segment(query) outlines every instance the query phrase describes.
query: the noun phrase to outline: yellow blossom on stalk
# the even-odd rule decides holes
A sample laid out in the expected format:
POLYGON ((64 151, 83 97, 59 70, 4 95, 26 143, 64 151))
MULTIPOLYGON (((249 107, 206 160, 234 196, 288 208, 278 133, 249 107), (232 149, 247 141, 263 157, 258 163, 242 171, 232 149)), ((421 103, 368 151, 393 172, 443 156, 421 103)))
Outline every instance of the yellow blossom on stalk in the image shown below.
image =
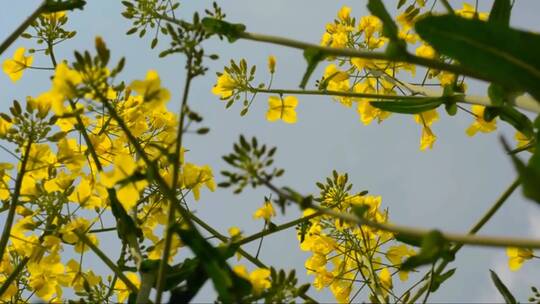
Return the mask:
POLYGON ((169 101, 170 97, 170 92, 165 88, 161 88, 161 81, 158 74, 155 70, 148 70, 145 80, 136 80, 131 83, 129 87, 143 97, 144 102, 149 103, 149 107, 157 107, 162 106, 169 101))
MULTIPOLYGON (((518 131, 515 132, 514 139, 516 140, 517 144, 517 148, 520 148, 525 147, 529 145, 533 142, 533 139, 528 137, 522 133, 518 131)), ((528 149, 528 151, 533 152, 534 152, 534 146, 528 149)))
MULTIPOLYGON (((387 259, 391 262, 393 266, 400 266, 405 259, 416 254, 415 250, 411 248, 404 244, 392 246, 387 250, 385 254, 387 259)), ((400 271, 399 276, 401 281, 406 281, 408 278, 408 271, 400 271)))
POLYGON ((417 48, 416 51, 416 55, 422 57, 426 58, 433 59, 437 57, 437 54, 435 50, 430 46, 426 44, 423 44, 417 48))
POLYGON ((253 292, 256 296, 266 289, 271 287, 271 283, 269 279, 270 275, 270 270, 263 268, 258 268, 248 274, 246 267, 243 265, 237 265, 233 267, 233 271, 239 276, 248 280, 252 284, 253 292))
POLYGON ((275 72, 276 62, 276 57, 272 55, 268 57, 268 68, 271 74, 273 74, 275 72))
POLYGON ((477 12, 475 6, 472 5, 468 3, 463 3, 463 8, 461 9, 455 10, 455 14, 464 18, 473 19, 473 18, 477 18, 483 21, 487 21, 489 17, 489 14, 485 12, 477 12))
POLYGON ((270 96, 268 100, 269 108, 266 114, 267 121, 275 121, 280 119, 287 123, 291 124, 297 121, 296 109, 298 102, 297 98, 293 96, 288 96, 284 98, 279 97, 275 96, 270 96))
MULTIPOLYGON (((128 287, 121 279, 117 279, 115 285, 114 284, 114 289, 116 293, 118 302, 125 302, 129 296, 131 292, 131 291, 128 287)), ((127 271, 126 276, 136 287, 140 287, 140 280, 137 274, 132 272, 128 272, 127 271)))
POLYGON ((364 33, 366 40, 367 40, 372 37, 375 33, 380 32, 382 29, 382 23, 378 17, 371 15, 367 15, 369 16, 364 16, 360 19, 359 26, 359 30, 364 33))
POLYGON ((133 182, 128 180, 130 179, 137 169, 137 165, 131 155, 119 154, 114 158, 114 168, 112 171, 101 174, 101 183, 108 188, 113 188, 117 183, 121 184, 117 192, 118 199, 126 210, 131 210, 140 198, 140 192, 147 186, 148 182, 145 180, 138 180, 133 182))
POLYGON ((334 282, 330 284, 330 289, 336 299, 338 303, 350 303, 350 299, 349 298, 352 288, 352 281, 346 280, 341 280, 337 279, 339 280, 334 280, 334 282))
POLYGON ((240 228, 236 227, 237 226, 233 226, 228 229, 228 234, 229 232, 230 237, 234 239, 242 237, 241 236, 241 232, 240 228))
POLYGON ((253 213, 253 218, 256 219, 264 219, 265 221, 269 221, 270 219, 271 218, 276 216, 276 213, 271 202, 267 201, 266 201, 262 207, 255 211, 254 215, 253 213))
POLYGON ((470 125, 466 131, 467 136, 474 136, 478 132, 488 133, 496 130, 496 122, 494 118, 492 121, 485 121, 483 117, 484 115, 485 107, 480 105, 473 105, 471 108, 472 113, 475 115, 475 121, 470 125))
MULTIPOLYGON (((324 76, 324 80, 327 84, 326 89, 330 91, 346 92, 350 91, 349 75, 345 72, 338 69, 335 64, 331 64, 325 69, 324 76)), ((348 97, 333 97, 343 105, 347 107, 352 107, 352 98, 348 97)))
POLYGON ((316 253, 314 253, 311 257, 306 260, 305 265, 306 270, 308 275, 311 274, 317 273, 326 267, 327 261, 326 256, 322 254, 316 253))
POLYGON ((93 193, 95 183, 92 179, 92 177, 83 177, 73 192, 68 198, 70 201, 78 203, 83 207, 89 209, 93 209, 96 207, 103 207, 103 202, 101 198, 93 193))
POLYGON ((212 88, 212 93, 216 95, 220 96, 220 99, 225 100, 232 96, 234 91, 237 87, 238 86, 237 82, 233 79, 229 73, 225 71, 220 75, 218 77, 216 85, 212 88))
POLYGON ((3 66, 3 70, 14 83, 18 81, 22 76, 24 70, 32 65, 33 60, 33 56, 24 56, 25 48, 21 47, 16 50, 14 54, 12 59, 8 59, 4 61, 3 66))
POLYGON ((508 263, 510 270, 515 271, 519 270, 524 262, 533 258, 534 254, 532 249, 522 248, 509 247, 506 252, 509 259, 508 258, 508 263))
POLYGON ((66 264, 67 268, 66 275, 64 280, 65 285, 69 286, 78 292, 85 290, 85 285, 90 286, 91 288, 95 286, 101 282, 101 277, 97 275, 91 270, 83 272, 79 263, 72 259, 70 259, 66 264))
POLYGON ((12 123, 8 121, 1 117, 0 118, 0 137, 1 137, 5 136, 11 127, 12 125, 12 123))
POLYGON ((346 6, 344 6, 339 10, 337 15, 339 20, 345 22, 349 20, 350 18, 351 8, 346 6))
POLYGON ((449 73, 451 72, 441 71, 437 76, 438 80, 439 79, 441 86, 445 87, 453 84, 456 78, 455 74, 449 73))
POLYGON ((418 114, 414 115, 415 120, 418 124, 422 125, 422 132, 420 144, 420 150, 432 149, 433 145, 437 138, 434 134, 431 129, 432 124, 439 119, 438 112, 434 109, 418 114))
MULTIPOLYGON (((162 239, 154 245, 152 249, 148 254, 148 258, 157 260, 161 259, 162 255, 163 255, 164 247, 165 244, 164 239, 162 239)), ((169 262, 172 262, 180 247, 182 246, 182 243, 180 239, 177 234, 173 234, 172 239, 169 258, 169 262)))
POLYGON ((62 289, 59 280, 62 280, 64 273, 64 266, 60 260, 60 256, 56 254, 52 254, 41 259, 38 262, 34 261, 29 262, 27 267, 29 274, 28 284, 31 289, 36 292, 37 296, 46 301, 49 301, 55 293, 58 298, 62 295, 62 289))
POLYGON ((67 63, 63 62, 57 65, 52 83, 52 88, 53 94, 55 93, 60 95, 66 99, 74 98, 76 95, 76 86, 82 82, 82 78, 79 72, 68 67, 67 63))
MULTIPOLYGON (((75 244, 75 252, 81 253, 86 251, 90 248, 82 241, 81 241, 75 231, 78 231, 82 233, 86 233, 91 223, 84 218, 79 217, 72 220, 61 228, 62 238, 63 241, 69 244, 75 244)), ((99 245, 99 241, 94 234, 86 234, 87 238, 95 245, 99 245)))
POLYGON ((195 200, 199 200, 200 196, 200 188, 204 185, 211 191, 215 191, 216 185, 213 176, 212 169, 207 165, 201 167, 191 163, 186 163, 182 169, 181 178, 182 184, 186 189, 190 189, 193 193, 195 200))
POLYGON ((66 16, 66 11, 57 11, 59 12, 45 13, 41 14, 42 17, 51 21, 51 22, 55 22, 60 19, 66 16))
POLYGON ((386 267, 379 272, 378 276, 382 286, 385 290, 391 290, 393 285, 392 280, 392 276, 388 268, 386 267))

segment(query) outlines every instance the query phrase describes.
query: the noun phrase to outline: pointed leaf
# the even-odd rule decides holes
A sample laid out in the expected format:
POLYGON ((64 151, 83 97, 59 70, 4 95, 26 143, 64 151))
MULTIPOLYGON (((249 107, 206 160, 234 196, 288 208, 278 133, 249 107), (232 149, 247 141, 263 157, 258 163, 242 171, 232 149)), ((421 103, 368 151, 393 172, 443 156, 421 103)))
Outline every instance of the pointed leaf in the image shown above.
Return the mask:
POLYGON ((417 33, 440 53, 456 59, 463 66, 472 71, 491 81, 516 90, 523 90, 528 92, 540 101, 540 58, 537 53, 540 49, 540 35, 524 31, 509 28, 498 23, 467 19, 452 15, 426 17, 418 21, 415 25, 417 33))

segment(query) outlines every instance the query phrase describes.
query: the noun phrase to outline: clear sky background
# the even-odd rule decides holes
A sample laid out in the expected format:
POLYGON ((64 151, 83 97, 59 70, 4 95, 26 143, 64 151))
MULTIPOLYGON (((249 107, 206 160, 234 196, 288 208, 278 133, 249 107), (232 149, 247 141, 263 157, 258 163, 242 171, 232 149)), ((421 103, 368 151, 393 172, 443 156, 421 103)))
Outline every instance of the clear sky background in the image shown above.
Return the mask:
MULTIPOLYGON (((231 59, 247 58, 249 64, 259 65, 259 81, 266 81, 266 60, 269 54, 278 57, 274 88, 296 88, 306 66, 300 51, 272 45, 241 41, 233 44, 213 39, 205 44, 208 53, 220 53, 221 59, 210 63, 207 76, 195 79, 189 102, 191 107, 202 114, 211 131, 206 137, 187 137, 188 161, 212 165, 218 182, 222 179, 218 172, 227 167, 220 157, 229 152, 240 134, 258 137, 259 141, 279 147, 275 164, 286 169, 286 173, 276 184, 290 186, 303 193, 317 193, 315 182, 322 180, 334 169, 348 173, 356 191, 366 190, 383 197, 383 206, 389 208, 391 221, 397 223, 464 233, 515 178, 516 174, 498 139, 499 134, 512 140, 514 131, 499 122, 499 132, 467 137, 464 131, 473 120, 470 116, 461 114, 450 118, 441 110, 441 119, 432 127, 438 138, 433 150, 419 152, 420 127, 409 116, 395 115, 380 125, 364 126, 359 120, 355 108, 348 109, 326 97, 299 96, 298 123, 294 125, 266 121, 267 97, 259 96, 246 117, 239 117, 240 105, 225 110, 225 104, 209 92, 216 79, 215 75, 231 59)), ((85 10, 69 13, 68 28, 78 30, 76 38, 60 45, 56 57, 71 59, 73 50, 93 49, 94 36, 101 35, 113 51, 113 59, 126 56, 127 64, 122 76, 126 81, 144 78, 148 69, 156 69, 172 94, 170 108, 177 110, 184 81, 184 57, 174 55, 161 60, 157 56, 167 45, 165 37, 154 51, 149 49, 149 40, 123 35, 130 27, 130 23, 120 15, 122 8, 120 1, 94 0, 88 3, 85 10)), ((249 31, 278 35, 318 43, 327 22, 331 22, 342 5, 352 6, 352 16, 360 17, 367 14, 366 1, 282 0, 236 0, 218 2, 227 14, 229 21, 245 23, 249 31)), ((529 261, 519 273, 508 271, 505 249, 467 248, 460 251, 453 266, 459 269, 429 300, 441 302, 484 302, 503 301, 489 279, 489 269, 494 269, 522 302, 530 295, 529 286, 540 283, 538 261, 529 261)), ((239 226, 246 235, 261 229, 262 223, 252 219, 252 214, 262 203, 269 191, 249 189, 239 197, 226 190, 219 190, 214 193, 203 192, 201 201, 191 204, 199 216, 225 233, 227 228, 234 225, 239 226)), ((540 208, 523 198, 519 189, 506 203, 480 233, 513 236, 540 237, 540 208)), ((309 254, 299 250, 294 229, 266 237, 260 257, 262 261, 277 268, 296 269, 302 282, 312 281, 312 277, 306 277, 303 265, 309 254)), ((5 74, 0 75, 0 111, 6 111, 13 99, 24 100, 27 95, 35 96, 50 87, 48 71, 26 71, 26 75, 14 86, 5 74)), ((5 0, 0 15, 0 40, 5 38, 36 6, 38 1, 27 0, 14 2, 5 0)), ((534 31, 540 30, 540 1, 516 1, 512 19, 512 25, 534 31)), ((189 18, 193 11, 211 7, 211 0, 182 1, 181 14, 189 18)), ((113 234, 100 236, 102 246, 109 252, 119 251, 118 244, 113 234)), ((196 301, 211 301, 216 298, 211 286, 205 286, 196 301)), ((28 40, 18 39, 0 60, 10 57, 18 46, 32 47, 28 40)), ((334 299, 329 292, 317 292, 312 289, 308 294, 325 303, 334 299)), ((276 224, 295 218, 300 213, 292 206, 286 215, 275 219, 276 224)), ((485 86, 478 82, 469 86, 469 93, 485 94, 485 86)), ((50 66, 48 58, 36 55, 34 62, 35 66, 50 66)), ((98 260, 90 260, 94 269, 104 273, 107 269, 98 260)), ((481 10, 488 11, 492 1, 480 1, 481 10)), ((0 161, 14 161, 7 154, 1 153, 0 161)), ((398 1, 384 1, 388 7, 394 8, 398 1)), ((456 8, 461 7, 462 1, 450 1, 456 8)), ((255 252, 254 246, 247 246, 248 251, 255 252)))

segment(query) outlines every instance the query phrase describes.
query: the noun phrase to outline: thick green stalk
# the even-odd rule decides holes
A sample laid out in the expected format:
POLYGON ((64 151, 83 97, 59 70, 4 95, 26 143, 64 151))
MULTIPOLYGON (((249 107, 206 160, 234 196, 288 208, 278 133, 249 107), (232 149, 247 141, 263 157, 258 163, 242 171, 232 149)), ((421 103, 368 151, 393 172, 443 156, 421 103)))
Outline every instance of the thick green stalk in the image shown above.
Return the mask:
MULTIPOLYGON (((486 212, 473 226, 469 231, 469 235, 472 235, 476 233, 487 223, 506 201, 519 185, 520 184, 519 179, 516 179, 503 193, 493 204, 486 212)), ((426 283, 410 298, 409 303, 413 303, 422 296, 422 294, 428 290, 428 284, 426 283)), ((439 265, 435 271, 435 276, 440 275, 444 271, 446 267, 450 262, 449 260, 443 260, 439 265)), ((456 244, 452 249, 453 256, 463 247, 463 244, 456 244)))
POLYGON ((132 292, 138 292, 138 288, 128 279, 122 271, 118 268, 114 262, 109 259, 107 255, 91 242, 88 238, 84 233, 76 230, 74 232, 83 243, 87 246, 105 263, 132 292))
POLYGON ((21 165, 16 178, 14 191, 12 195, 7 217, 5 221, 4 228, 0 240, 0 261, 2 260, 10 235, 15 215, 16 208, 18 204, 21 189, 24 176, 26 172, 26 168, 29 158, 30 149, 32 145, 32 141, 29 141, 26 146, 22 160, 21 165))
POLYGON ((26 29, 41 13, 44 7, 46 6, 47 2, 48 1, 44 0, 28 18, 21 23, 17 29, 10 34, 0 45, 0 55, 23 33, 26 29))
MULTIPOLYGON (((173 176, 172 187, 174 188, 178 183, 180 167, 181 151, 183 136, 183 131, 188 95, 192 78, 191 70, 192 60, 191 56, 188 55, 186 71, 187 69, 186 77, 186 81, 181 102, 180 109, 178 126, 174 157, 173 170, 173 176)), ((173 234, 172 229, 175 223, 176 207, 175 203, 171 200, 169 200, 168 219, 165 231, 165 240, 162 258, 159 265, 156 288, 156 303, 161 303, 162 294, 165 282, 166 270, 166 266, 168 263, 173 234)))
MULTIPOLYGON (((507 247, 530 248, 535 249, 540 248, 540 240, 524 238, 498 237, 496 236, 480 236, 469 234, 461 234, 457 233, 441 232, 442 236, 446 241, 460 245, 458 246, 469 245, 492 247, 507 247)), ((309 207, 322 213, 352 223, 360 225, 365 225, 373 228, 390 232, 412 238, 422 238, 433 231, 433 229, 427 229, 376 222, 347 213, 337 211, 317 205, 311 204, 309 207)), ((299 204, 301 203, 289 196, 273 185, 269 183, 264 184, 277 194, 295 203, 299 204)))

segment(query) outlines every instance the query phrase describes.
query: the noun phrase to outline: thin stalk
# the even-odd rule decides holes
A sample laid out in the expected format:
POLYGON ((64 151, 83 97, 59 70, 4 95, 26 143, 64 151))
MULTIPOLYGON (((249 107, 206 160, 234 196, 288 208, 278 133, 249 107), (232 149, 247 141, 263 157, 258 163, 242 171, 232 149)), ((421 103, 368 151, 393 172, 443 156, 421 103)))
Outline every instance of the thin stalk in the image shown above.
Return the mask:
POLYGON ((7 217, 5 222, 3 231, 0 240, 0 261, 2 260, 9 238, 15 215, 16 208, 18 203, 23 180, 24 176, 26 172, 26 167, 28 162, 30 150, 33 141, 29 141, 25 149, 21 164, 21 166, 16 178, 14 191, 12 195, 11 203, 9 208, 7 217))
POLYGON ((23 33, 26 29, 41 13, 43 9, 46 5, 47 4, 47 0, 45 0, 41 2, 41 3, 32 14, 17 27, 0 45, 0 55, 23 33))
POLYGON ((283 94, 306 95, 323 95, 344 97, 359 98, 370 98, 374 99, 395 100, 420 100, 433 99, 433 97, 418 96, 396 95, 371 94, 367 93, 359 93, 342 91, 320 90, 307 90, 285 89, 268 89, 250 88, 249 91, 253 93, 262 93, 277 94, 281 95, 283 94))
MULTIPOLYGON (((185 117, 186 108, 191 81, 192 80, 191 67, 192 61, 191 56, 188 55, 186 71, 187 70, 186 80, 180 110, 174 158, 173 176, 172 189, 177 185, 179 176, 181 153, 181 149, 183 137, 183 128, 185 117)), ((159 266, 156 287, 156 303, 161 303, 161 301, 166 273, 166 266, 168 262, 172 240, 172 228, 175 224, 176 206, 172 200, 169 200, 168 219, 165 234, 165 240, 163 254, 159 266)))
POLYGON ((283 224, 279 225, 272 229, 267 229, 257 233, 251 235, 241 239, 234 243, 240 246, 251 242, 256 240, 262 237, 267 236, 280 231, 285 230, 289 228, 310 220, 321 215, 323 213, 317 212, 312 214, 283 224))
MULTIPOLYGON (((449 242, 458 244, 458 246, 471 245, 489 247, 512 247, 536 249, 540 248, 540 240, 524 238, 515 238, 492 236, 480 236, 469 234, 461 234, 457 233, 441 232, 443 238, 449 242)), ((308 207, 327 215, 352 223, 362 226, 365 225, 373 228, 390 232, 396 234, 400 234, 412 238, 421 238, 433 231, 433 229, 425 229, 413 227, 375 222, 364 218, 360 218, 352 214, 340 212, 311 203, 308 207)), ((289 196, 270 183, 266 182, 264 184, 277 194, 295 203, 300 204, 295 198, 289 196)), ((513 189, 508 189, 512 191, 513 189)))
MULTIPOLYGON (((473 226, 469 231, 469 235, 472 235, 478 232, 493 216, 507 200, 510 196, 517 188, 520 184, 519 179, 516 179, 501 195, 485 213, 473 226)), ((413 303, 422 296, 422 294, 428 290, 427 284, 425 284, 410 298, 409 303, 413 303)), ((440 275, 444 271, 446 267, 450 262, 449 260, 443 260, 439 265, 435 271, 435 275, 440 275)), ((453 256, 463 247, 463 244, 456 244, 452 249, 453 256)))
POLYGON ((107 255, 103 252, 89 240, 87 236, 79 231, 75 230, 74 232, 83 243, 87 246, 105 263, 132 292, 138 292, 138 289, 124 274, 116 265, 114 262, 109 259, 107 255))

